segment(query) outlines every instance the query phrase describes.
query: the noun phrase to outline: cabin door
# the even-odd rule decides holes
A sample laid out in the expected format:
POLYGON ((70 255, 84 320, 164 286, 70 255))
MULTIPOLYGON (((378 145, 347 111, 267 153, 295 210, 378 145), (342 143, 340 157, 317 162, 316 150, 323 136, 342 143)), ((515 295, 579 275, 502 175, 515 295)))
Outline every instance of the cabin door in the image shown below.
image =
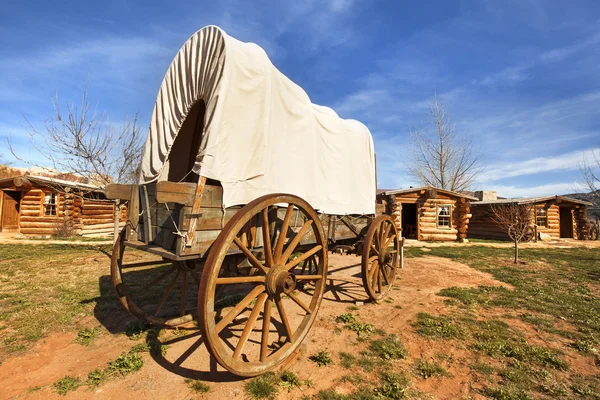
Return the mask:
POLYGON ((417 209, 416 204, 412 204, 402 203, 402 235, 404 238, 417 239, 417 209))
POLYGON ((560 207, 560 238, 573 238, 573 222, 572 209, 565 207, 560 207))
POLYGON ((17 191, 3 191, 1 222, 1 228, 2 232, 19 232, 19 214, 20 206, 21 192, 17 191))

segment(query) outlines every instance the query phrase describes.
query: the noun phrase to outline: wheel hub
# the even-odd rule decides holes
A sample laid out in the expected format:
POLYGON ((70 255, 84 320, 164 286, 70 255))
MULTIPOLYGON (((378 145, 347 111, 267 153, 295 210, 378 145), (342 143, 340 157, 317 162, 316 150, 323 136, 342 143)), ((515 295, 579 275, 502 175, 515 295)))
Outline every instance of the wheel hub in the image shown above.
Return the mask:
POLYGON ((266 277, 266 281, 265 281, 267 292, 271 295, 276 295, 282 293, 288 294, 292 292, 296 289, 296 285, 297 281, 295 275, 291 273, 286 269, 284 265, 276 265, 271 268, 266 277))

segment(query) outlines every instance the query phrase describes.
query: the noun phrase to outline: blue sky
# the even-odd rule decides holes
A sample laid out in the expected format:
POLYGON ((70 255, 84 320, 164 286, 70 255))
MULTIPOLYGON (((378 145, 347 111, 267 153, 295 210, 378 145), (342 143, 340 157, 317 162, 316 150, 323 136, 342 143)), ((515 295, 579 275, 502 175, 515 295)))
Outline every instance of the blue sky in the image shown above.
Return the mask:
MULTIPOLYGON (((379 187, 398 188, 414 184, 406 175, 402 161, 407 155, 409 130, 422 124, 435 93, 441 97, 459 132, 472 136, 486 167, 476 188, 497 190, 500 195, 519 196, 571 193, 579 177, 579 166, 583 156, 600 147, 600 1, 522 0, 425 1, 415 2, 366 0, 246 1, 241 0, 205 1, 34 1, 25 1, 4 3, 0 10, 0 136, 11 135, 17 151, 35 160, 40 157, 27 149, 25 117, 37 127, 52 113, 51 97, 57 90, 61 99, 75 102, 89 79, 89 95, 116 125, 138 112, 143 126, 147 126, 157 92, 165 72, 180 46, 199 28, 213 23, 240 40, 254 42, 263 47, 277 68, 305 89, 314 103, 333 107, 342 117, 358 119, 367 125, 373 134, 377 154, 379 187)), ((5 159, 12 159, 3 140, 0 150, 5 159)))

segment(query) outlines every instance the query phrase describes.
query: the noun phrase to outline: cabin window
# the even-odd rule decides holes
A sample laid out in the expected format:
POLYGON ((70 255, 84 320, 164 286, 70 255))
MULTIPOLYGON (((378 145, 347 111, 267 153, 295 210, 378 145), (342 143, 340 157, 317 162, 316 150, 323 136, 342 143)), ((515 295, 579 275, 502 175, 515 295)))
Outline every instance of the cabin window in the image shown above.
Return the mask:
POLYGON ((449 229, 451 226, 451 205, 438 205, 437 208, 437 227, 440 228, 445 228, 449 229))
POLYGON ((57 214, 58 200, 58 194, 54 193, 45 193, 44 200, 42 207, 43 215, 46 216, 56 216, 57 214))
POLYGON ((539 227, 547 227, 547 210, 544 208, 537 208, 536 211, 536 225, 539 227))

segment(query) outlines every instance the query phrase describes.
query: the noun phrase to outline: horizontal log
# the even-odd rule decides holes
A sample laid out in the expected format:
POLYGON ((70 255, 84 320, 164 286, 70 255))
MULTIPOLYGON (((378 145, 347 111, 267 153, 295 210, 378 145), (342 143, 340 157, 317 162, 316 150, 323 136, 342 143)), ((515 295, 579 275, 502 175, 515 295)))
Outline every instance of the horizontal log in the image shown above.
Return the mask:
POLYGON ((84 209, 80 212, 84 215, 112 215, 114 214, 114 210, 112 209, 84 209))
POLYGON ((54 234, 55 230, 53 229, 32 228, 20 228, 20 233, 25 234, 36 235, 34 234, 46 235, 50 235, 54 234))
MULTIPOLYGON (((193 203, 195 191, 197 185, 194 183, 177 183, 165 181, 157 182, 156 189, 156 200, 160 203, 175 203, 187 206, 191 206, 193 203)), ((202 198, 202 207, 207 208, 222 208, 222 200, 223 196, 222 187, 213 185, 205 185, 205 186, 202 198)))
POLYGON ((112 199, 129 200, 131 195, 132 185, 128 184, 108 184, 105 189, 105 195, 108 199, 112 199))
POLYGON ((86 219, 84 218, 81 220, 84 225, 94 225, 105 224, 110 223, 111 225, 114 221, 114 219, 112 218, 92 219, 86 219))
POLYGON ((88 225, 84 224, 82 227, 83 230, 97 230, 105 228, 110 228, 114 226, 114 223, 112 222, 108 223, 98 224, 88 225))
POLYGON ((457 235, 456 234, 452 235, 430 234, 425 234, 427 235, 420 235, 420 239, 418 240, 426 240, 445 241, 453 241, 457 239, 457 235))
POLYGON ((425 235, 430 234, 456 234, 458 231, 455 229, 432 228, 431 228, 424 228, 419 230, 420 233, 425 235))
MULTIPOLYGON (((202 216, 197 220, 196 231, 211 230, 221 230, 227 222, 239 211, 239 208, 231 208, 226 210, 223 218, 223 210, 218 208, 201 208, 200 213, 202 216)), ((189 226, 191 207, 184 207, 182 211, 183 220, 180 224, 180 230, 187 230, 189 226)), ((292 216, 292 224, 294 220, 292 216)))

